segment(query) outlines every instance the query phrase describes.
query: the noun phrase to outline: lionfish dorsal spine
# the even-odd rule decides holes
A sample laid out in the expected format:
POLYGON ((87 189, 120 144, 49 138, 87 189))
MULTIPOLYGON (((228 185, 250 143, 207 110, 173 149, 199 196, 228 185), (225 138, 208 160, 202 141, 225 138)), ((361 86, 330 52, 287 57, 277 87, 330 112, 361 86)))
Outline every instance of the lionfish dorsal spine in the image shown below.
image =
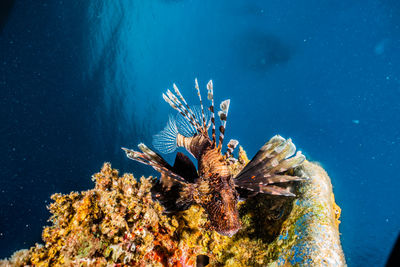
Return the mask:
POLYGON ((212 145, 215 146, 216 142, 215 123, 214 105, 213 90, 213 84, 212 80, 210 80, 207 85, 208 95, 207 97, 211 102, 209 109, 211 113, 212 134, 212 145))
MULTIPOLYGON (((163 94, 163 97, 166 102, 173 108, 177 111, 184 117, 189 121, 189 123, 193 125, 193 127, 198 128, 199 126, 198 124, 192 116, 193 112, 190 111, 186 108, 185 107, 173 93, 168 89, 167 92, 167 94, 163 94)), ((174 88, 175 86, 177 90, 177 88, 175 85, 174 88)))
POLYGON ((201 127, 195 115, 180 92, 178 88, 174 82, 173 87, 175 92, 183 103, 184 103, 185 106, 184 107, 182 104, 183 110, 189 119, 192 123, 197 129, 200 132, 202 127, 201 127))
POLYGON ((230 158, 233 152, 238 145, 239 143, 239 141, 234 139, 232 139, 228 142, 227 146, 227 150, 225 154, 226 159, 227 158, 230 158))
POLYGON ((208 128, 210 124, 210 117, 212 117, 209 111, 204 109, 198 84, 196 78, 195 85, 200 101, 200 106, 195 106, 191 108, 175 84, 173 86, 175 94, 168 90, 163 96, 164 100, 174 109, 179 113, 174 119, 171 116, 165 128, 157 134, 153 136, 153 146, 162 153, 170 153, 176 150, 177 147, 184 147, 196 158, 200 156, 199 154, 204 143, 209 140, 208 133, 208 128))
POLYGON ((196 88, 199 99, 201 111, 202 122, 203 124, 203 128, 205 132, 206 134, 207 132, 207 128, 205 115, 204 108, 202 101, 202 99, 199 86, 198 83, 197 78, 195 78, 195 88, 196 88))
POLYGON ((218 113, 221 123, 221 125, 219 129, 220 131, 218 148, 221 149, 224 138, 225 131, 226 127, 227 118, 230 104, 230 99, 229 99, 222 102, 221 101, 220 108, 221 109, 218 113))

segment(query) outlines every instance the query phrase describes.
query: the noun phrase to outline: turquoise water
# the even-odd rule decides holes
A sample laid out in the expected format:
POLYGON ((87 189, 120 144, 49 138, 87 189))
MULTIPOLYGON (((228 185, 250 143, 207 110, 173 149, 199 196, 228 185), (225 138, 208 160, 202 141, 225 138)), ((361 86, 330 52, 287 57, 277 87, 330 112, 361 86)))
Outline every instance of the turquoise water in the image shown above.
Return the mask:
POLYGON ((251 156, 271 137, 276 134, 291 138, 309 159, 320 162, 331 176, 337 202, 342 208, 341 240, 349 266, 383 266, 399 231, 400 210, 398 206, 400 129, 399 105, 400 85, 400 3, 391 0, 337 1, 208 1, 171 1, 153 0, 149 1, 88 1, 84 3, 16 1, 0 36, 0 77, 2 118, 1 135, 2 158, 0 188, 0 257, 6 257, 14 250, 30 246, 39 241, 41 230, 48 216, 45 206, 51 193, 91 188, 90 175, 99 170, 102 162, 109 161, 118 169, 139 174, 153 174, 150 169, 127 160, 120 150, 121 146, 134 148, 141 141, 150 145, 152 136, 164 127, 171 110, 160 95, 175 82, 190 103, 198 104, 194 88, 194 77, 198 78, 203 93, 208 79, 213 79, 216 102, 230 98, 231 102, 225 139, 236 138, 251 156))

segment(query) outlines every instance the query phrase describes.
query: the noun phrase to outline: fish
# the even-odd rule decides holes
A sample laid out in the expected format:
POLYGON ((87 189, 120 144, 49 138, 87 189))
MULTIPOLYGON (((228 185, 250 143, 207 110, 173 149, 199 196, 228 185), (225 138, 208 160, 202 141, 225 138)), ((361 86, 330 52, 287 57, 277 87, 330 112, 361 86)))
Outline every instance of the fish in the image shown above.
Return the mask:
POLYGON ((190 157, 182 152, 177 152, 174 164, 170 165, 162 156, 142 143, 138 145, 139 151, 123 148, 128 158, 150 166, 160 173, 161 177, 154 185, 151 191, 153 199, 159 201, 164 207, 166 212, 178 212, 186 210, 193 204, 197 204, 204 208, 208 219, 208 229, 213 230, 222 235, 231 237, 241 229, 242 224, 239 216, 238 203, 241 197, 240 192, 244 190, 251 193, 246 196, 251 197, 257 194, 267 194, 288 197, 296 197, 289 186, 285 186, 290 182, 306 180, 304 178, 293 174, 292 170, 302 164, 306 157, 299 150, 296 154, 296 148, 291 139, 286 139, 278 135, 271 138, 237 174, 233 174, 229 166, 235 162, 233 152, 240 142, 232 138, 228 143, 224 154, 222 148, 230 103, 230 99, 222 101, 217 112, 220 121, 218 141, 217 142, 215 117, 213 83, 211 79, 207 84, 207 98, 210 103, 208 109, 204 108, 201 94, 197 79, 195 79, 195 88, 201 105, 190 107, 176 85, 173 84, 174 93, 168 89, 162 96, 165 101, 177 112, 176 117, 170 116, 165 128, 153 137, 153 147, 163 154, 173 153, 179 148, 183 148, 197 160, 197 169, 190 157))

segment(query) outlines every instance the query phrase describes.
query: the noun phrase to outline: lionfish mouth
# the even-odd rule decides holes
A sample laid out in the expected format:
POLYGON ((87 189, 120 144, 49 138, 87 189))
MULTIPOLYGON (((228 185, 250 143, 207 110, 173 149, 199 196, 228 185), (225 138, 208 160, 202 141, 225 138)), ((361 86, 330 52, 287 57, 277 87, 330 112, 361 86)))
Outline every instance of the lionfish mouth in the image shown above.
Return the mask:
POLYGON ((237 233, 240 229, 239 227, 230 229, 222 230, 217 230, 218 233, 225 236, 231 237, 237 233))

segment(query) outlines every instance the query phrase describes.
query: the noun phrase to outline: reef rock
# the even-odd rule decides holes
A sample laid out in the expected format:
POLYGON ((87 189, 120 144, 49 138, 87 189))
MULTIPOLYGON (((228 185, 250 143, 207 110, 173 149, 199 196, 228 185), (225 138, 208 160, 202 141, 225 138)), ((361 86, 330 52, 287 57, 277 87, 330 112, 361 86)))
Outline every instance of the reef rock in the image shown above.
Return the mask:
MULTIPOLYGON (((293 191, 297 194, 296 198, 262 195, 258 195, 240 203, 239 209, 243 228, 231 238, 208 230, 207 217, 202 207, 194 205, 187 210, 176 214, 164 214, 162 206, 152 200, 150 190, 154 182, 153 178, 142 178, 138 182, 132 174, 125 174, 120 177, 117 170, 111 168, 110 163, 105 163, 101 171, 93 176, 95 189, 63 195, 54 193, 49 209, 52 214, 49 220, 52 224, 44 228, 42 235, 44 245, 37 244, 29 249, 16 252, 9 260, 0 261, 0 266, 190 266, 261 266, 346 266, 340 242, 338 227, 339 223, 340 209, 335 203, 329 176, 319 165, 307 161, 296 169, 297 174, 310 178, 304 182, 293 184, 293 191)), ((238 162, 232 168, 239 170, 248 162, 245 152, 241 149, 238 162)))

